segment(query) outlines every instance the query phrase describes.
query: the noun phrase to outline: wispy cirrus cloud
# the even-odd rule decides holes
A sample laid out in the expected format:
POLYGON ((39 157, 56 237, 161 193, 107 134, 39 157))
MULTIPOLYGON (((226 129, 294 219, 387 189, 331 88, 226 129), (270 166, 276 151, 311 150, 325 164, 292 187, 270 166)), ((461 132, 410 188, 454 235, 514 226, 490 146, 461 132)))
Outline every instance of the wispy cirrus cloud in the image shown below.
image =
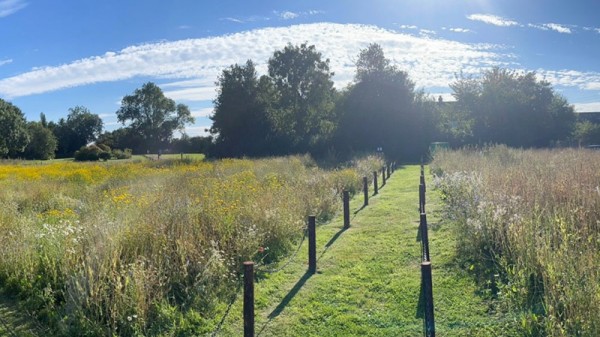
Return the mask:
POLYGON ((467 19, 474 21, 479 21, 488 24, 504 27, 515 26, 519 26, 518 22, 505 18, 499 16, 488 14, 472 14, 467 16, 467 19))
POLYGON ((103 55, 77 60, 67 64, 39 68, 11 77, 0 79, 0 95, 13 98, 104 82, 117 81, 139 77, 151 77, 165 89, 165 94, 176 100, 203 101, 214 99, 216 92, 214 82, 223 69, 235 63, 242 63, 249 59, 256 61, 258 71, 264 73, 267 61, 274 51, 283 48, 289 43, 297 44, 309 41, 331 61, 330 66, 335 73, 334 81, 339 89, 354 79, 354 62, 359 51, 372 43, 379 43, 392 63, 403 69, 409 69, 411 77, 422 87, 445 86, 454 80, 454 74, 461 71, 466 74, 478 74, 482 69, 497 65, 506 66, 514 63, 514 56, 500 46, 487 44, 471 44, 448 40, 404 34, 374 26, 349 24, 316 23, 273 28, 263 28, 222 36, 147 44, 129 47, 117 52, 108 52, 103 55))
POLYGON ((576 112, 600 112, 600 102, 591 102, 589 103, 573 103, 576 112))
POLYGON ((539 69, 535 72, 540 76, 554 85, 558 85, 568 87, 575 87, 582 90, 589 90, 600 91, 600 73, 596 72, 586 72, 582 71, 565 69, 561 70, 553 70, 539 69))
POLYGON ((290 11, 278 12, 276 10, 275 14, 281 18, 285 20, 288 20, 296 18, 300 16, 298 13, 292 12, 290 11))
POLYGON ((12 63, 14 61, 11 59, 6 59, 4 60, 0 60, 0 66, 1 66, 12 63))
POLYGON ((323 14, 324 12, 325 11, 317 10, 311 10, 307 11, 298 12, 286 11, 273 11, 274 14, 281 19, 286 20, 296 19, 297 18, 303 16, 310 16, 314 15, 323 14))
POLYGON ((570 34, 572 33, 572 29, 568 26, 554 23, 536 24, 534 24, 530 23, 526 26, 542 30, 552 30, 561 33, 566 34, 570 34))
POLYGON ((472 32, 472 30, 464 28, 449 28, 448 30, 453 32, 460 33, 467 33, 472 32))
POLYGON ((15 13, 24 8, 28 5, 28 3, 22 0, 0 0, 0 18, 8 16, 15 13))

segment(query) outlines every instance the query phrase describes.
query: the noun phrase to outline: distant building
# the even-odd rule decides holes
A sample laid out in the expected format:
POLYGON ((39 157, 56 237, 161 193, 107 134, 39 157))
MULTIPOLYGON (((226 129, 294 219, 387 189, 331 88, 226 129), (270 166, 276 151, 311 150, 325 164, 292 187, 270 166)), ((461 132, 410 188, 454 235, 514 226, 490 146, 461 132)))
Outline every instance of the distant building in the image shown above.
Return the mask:
POLYGON ((600 124, 600 112, 578 112, 574 114, 577 116, 577 121, 587 121, 600 124))

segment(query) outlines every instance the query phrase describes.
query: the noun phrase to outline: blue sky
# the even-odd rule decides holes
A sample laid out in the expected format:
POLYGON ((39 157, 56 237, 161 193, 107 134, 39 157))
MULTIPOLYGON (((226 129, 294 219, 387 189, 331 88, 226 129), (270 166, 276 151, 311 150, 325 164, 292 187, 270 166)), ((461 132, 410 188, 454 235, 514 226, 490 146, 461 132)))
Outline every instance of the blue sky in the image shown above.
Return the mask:
POLYGON ((29 120, 38 120, 41 111, 54 121, 66 116, 70 107, 82 105, 101 116, 108 130, 119 127, 115 114, 122 98, 149 80, 157 83, 169 97, 190 107, 197 120, 187 131, 189 135, 200 135, 210 124, 209 115, 216 92, 214 83, 224 67, 250 59, 255 61, 261 74, 266 73, 266 62, 275 50, 281 49, 289 42, 314 44, 331 62, 336 87, 343 88, 354 76, 354 61, 360 49, 373 42, 379 43, 395 65, 407 71, 419 87, 432 94, 450 98, 448 86, 459 72, 477 75, 484 69, 497 66, 536 72, 540 78, 545 78, 580 111, 600 111, 600 3, 596 0, 567 1, 543 0, 422 0, 266 1, 136 0, 114 1, 69 0, 53 1, 29 0, 0 0, 0 97, 19 106, 29 120))

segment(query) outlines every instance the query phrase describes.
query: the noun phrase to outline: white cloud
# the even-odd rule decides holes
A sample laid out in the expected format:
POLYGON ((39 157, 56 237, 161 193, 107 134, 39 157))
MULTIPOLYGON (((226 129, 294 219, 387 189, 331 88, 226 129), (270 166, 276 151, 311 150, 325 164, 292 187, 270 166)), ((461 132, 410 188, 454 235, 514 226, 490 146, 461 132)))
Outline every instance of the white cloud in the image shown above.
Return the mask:
POLYGON ((463 28, 451 28, 447 29, 453 32, 462 33, 467 33, 472 32, 472 30, 463 28))
POLYGON ((479 21, 488 24, 505 27, 512 26, 519 26, 518 22, 509 19, 503 18, 499 16, 487 14, 472 14, 467 16, 467 19, 475 21, 479 21))
POLYGON ((418 27, 414 25, 400 25, 399 28, 404 29, 417 29, 418 27))
POLYGON ((175 100, 202 101, 213 99, 216 94, 214 81, 223 69, 235 63, 243 63, 248 59, 255 60, 259 73, 264 73, 267 61, 274 51, 282 48, 289 43, 297 44, 308 41, 331 60, 331 69, 336 74, 334 78, 337 88, 342 87, 351 81, 355 72, 354 62, 359 51, 372 43, 380 43, 389 59, 401 69, 408 70, 412 79, 416 81, 419 87, 446 86, 454 80, 454 74, 461 71, 466 74, 479 74, 481 69, 493 66, 506 66, 514 63, 514 55, 504 53, 503 47, 486 44, 470 44, 441 39, 427 38, 400 33, 372 26, 347 24, 316 23, 273 28, 264 28, 223 36, 147 44, 128 47, 120 51, 78 60, 67 64, 39 68, 11 77, 0 79, 0 95, 10 98, 24 96, 97 83, 124 80, 143 76, 153 78, 166 90, 164 94, 175 100), (160 80, 168 80, 165 84, 160 84, 160 80))
POLYGON ((179 28, 177 29, 185 30, 190 29, 193 27, 189 25, 181 25, 177 27, 179 28))
POLYGON ((436 35, 436 32, 432 30, 422 29, 419 30, 419 31, 421 35, 426 35, 424 36, 432 35, 436 35))
POLYGON ((8 59, 4 60, 0 60, 0 66, 12 63, 14 61, 11 59, 8 59))
POLYGON ((594 28, 594 30, 595 32, 600 34, 600 28, 594 28))
POLYGON ((300 14, 289 11, 286 11, 282 12, 275 12, 279 17, 285 20, 288 20, 296 18, 299 16, 299 15, 300 14))
POLYGON ((197 136, 207 136, 211 134, 206 130, 210 129, 210 126, 187 126, 189 127, 185 127, 185 132, 188 136, 192 137, 197 136))
POLYGON ((585 72, 573 70, 553 70, 537 69, 537 75, 555 85, 558 85, 568 87, 576 87, 582 90, 600 90, 600 73, 596 72, 585 72))
POLYGON ((204 108, 196 110, 192 110, 190 114, 194 117, 206 117, 210 116, 213 112, 213 108, 211 107, 209 108, 204 108))
POLYGON ((560 33, 570 34, 572 33, 572 29, 564 25, 562 25, 554 23, 538 24, 530 24, 532 23, 528 24, 528 27, 530 27, 542 30, 553 30, 560 33))
POLYGON ((576 112, 600 112, 600 102, 592 102, 590 103, 573 103, 576 112))
POLYGON ((237 23, 242 23, 246 22, 244 20, 231 17, 227 17, 225 18, 220 19, 222 20, 229 21, 237 23))
POLYGON ((24 8, 28 5, 27 3, 21 0, 0 0, 0 18, 8 16, 15 13, 20 10, 24 8))

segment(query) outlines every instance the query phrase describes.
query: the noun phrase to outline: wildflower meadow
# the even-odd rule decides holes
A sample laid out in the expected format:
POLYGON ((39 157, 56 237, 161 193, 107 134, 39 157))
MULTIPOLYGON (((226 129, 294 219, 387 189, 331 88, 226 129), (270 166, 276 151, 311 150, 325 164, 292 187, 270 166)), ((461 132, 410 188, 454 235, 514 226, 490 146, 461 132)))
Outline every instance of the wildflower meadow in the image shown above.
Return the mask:
POLYGON ((20 297, 23 307, 52 330, 50 335, 121 336, 170 336, 188 332, 211 333, 228 300, 238 288, 242 260, 252 260, 270 263, 282 259, 302 237, 307 215, 314 214, 322 221, 329 219, 339 210, 341 190, 357 191, 363 178, 382 165, 380 158, 371 157, 358 161, 344 169, 322 170, 308 157, 294 156, 259 160, 227 160, 211 162, 196 160, 133 161, 121 163, 90 163, 54 162, 43 164, 16 162, 0 162, 0 280, 7 292, 20 297))
POLYGON ((459 239, 457 246, 461 263, 474 274, 498 305, 490 310, 505 310, 519 313, 518 323, 528 336, 600 336, 600 235, 600 152, 580 149, 526 150, 511 149, 503 146, 452 151, 441 151, 436 154, 431 166, 437 186, 446 202, 446 225, 455 224, 459 239))

